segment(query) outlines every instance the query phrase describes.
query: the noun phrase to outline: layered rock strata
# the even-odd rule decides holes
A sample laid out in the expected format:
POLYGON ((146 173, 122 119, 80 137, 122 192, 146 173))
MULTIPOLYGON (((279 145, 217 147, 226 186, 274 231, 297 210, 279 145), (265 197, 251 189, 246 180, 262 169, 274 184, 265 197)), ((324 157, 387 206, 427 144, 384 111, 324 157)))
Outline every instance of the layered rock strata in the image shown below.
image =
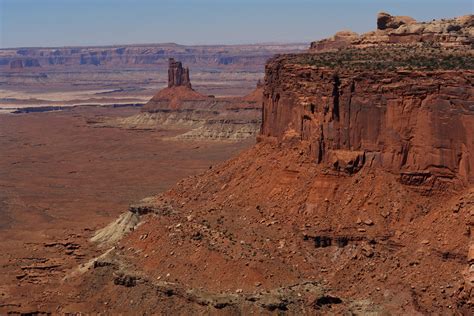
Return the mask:
POLYGON ((306 143, 315 162, 329 164, 335 168, 352 173, 358 170, 365 164, 378 167, 400 175, 400 181, 410 185, 436 187, 444 187, 448 183, 455 186, 464 186, 474 183, 474 62, 473 50, 463 44, 472 41, 473 25, 473 16, 423 23, 404 17, 393 17, 382 13, 378 18, 379 31, 405 34, 402 30, 415 27, 420 38, 403 41, 396 45, 389 45, 383 40, 376 46, 361 46, 368 35, 359 37, 349 32, 337 35, 333 39, 313 43, 310 53, 275 57, 267 64, 263 108, 262 136, 275 137, 281 141, 291 137, 306 143), (445 32, 468 40, 455 41, 462 46, 450 46, 451 38, 444 37, 445 32), (427 33, 434 42, 428 43, 427 33), (330 48, 338 48, 338 51, 326 51, 330 48))
POLYGON ((344 71, 294 63, 287 57, 274 58, 267 66, 266 85, 264 93, 262 135, 276 137, 282 141, 286 136, 296 137, 307 144, 316 163, 336 163, 330 158, 339 152, 348 151, 362 155, 368 164, 382 167, 393 172, 399 172, 406 183, 413 183, 455 178, 465 183, 474 183, 474 92, 473 88, 474 74, 473 70, 419 71, 396 70, 388 72, 344 71))

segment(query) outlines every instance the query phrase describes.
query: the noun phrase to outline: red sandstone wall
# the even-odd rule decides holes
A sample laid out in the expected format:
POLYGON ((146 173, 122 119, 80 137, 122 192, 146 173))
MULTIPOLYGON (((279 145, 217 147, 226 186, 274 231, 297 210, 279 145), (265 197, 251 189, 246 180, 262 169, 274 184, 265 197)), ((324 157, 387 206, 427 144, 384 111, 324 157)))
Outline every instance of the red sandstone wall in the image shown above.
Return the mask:
POLYGON ((474 106, 473 71, 397 72, 345 72, 337 73, 333 70, 290 64, 284 56, 275 58, 267 64, 263 107, 263 119, 261 135, 272 136, 282 140, 286 134, 296 135, 308 144, 316 162, 330 162, 335 153, 363 152, 366 163, 409 175, 408 181, 424 181, 423 177, 458 178, 465 184, 474 184, 474 106))

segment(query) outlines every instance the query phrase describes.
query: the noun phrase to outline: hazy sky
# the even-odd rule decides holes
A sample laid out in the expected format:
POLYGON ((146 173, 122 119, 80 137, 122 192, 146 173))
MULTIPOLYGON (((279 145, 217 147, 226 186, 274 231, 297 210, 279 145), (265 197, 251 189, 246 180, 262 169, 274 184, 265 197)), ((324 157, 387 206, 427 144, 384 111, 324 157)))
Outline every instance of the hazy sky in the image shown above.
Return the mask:
POLYGON ((420 20, 471 14, 474 10, 474 0, 296 0, 88 0, 0 0, 0 47, 91 45, 173 42, 181 44, 223 44, 267 42, 307 42, 325 37, 341 29, 351 29, 358 32, 365 32, 375 28, 377 12, 384 10, 395 15, 408 15, 420 20))

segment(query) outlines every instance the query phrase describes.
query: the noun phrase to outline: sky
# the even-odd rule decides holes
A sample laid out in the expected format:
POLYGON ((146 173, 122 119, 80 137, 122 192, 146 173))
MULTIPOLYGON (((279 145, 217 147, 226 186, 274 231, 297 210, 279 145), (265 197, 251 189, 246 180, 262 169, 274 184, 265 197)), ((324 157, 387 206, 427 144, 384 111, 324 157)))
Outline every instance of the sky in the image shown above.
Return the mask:
POLYGON ((179 44, 243 44, 265 42, 308 42, 329 36, 340 30, 349 29, 360 33, 375 29, 377 12, 386 11, 393 15, 409 15, 418 20, 430 20, 435 18, 452 17, 474 13, 474 0, 263 0, 0 0, 0 48, 103 45, 175 42, 179 44))

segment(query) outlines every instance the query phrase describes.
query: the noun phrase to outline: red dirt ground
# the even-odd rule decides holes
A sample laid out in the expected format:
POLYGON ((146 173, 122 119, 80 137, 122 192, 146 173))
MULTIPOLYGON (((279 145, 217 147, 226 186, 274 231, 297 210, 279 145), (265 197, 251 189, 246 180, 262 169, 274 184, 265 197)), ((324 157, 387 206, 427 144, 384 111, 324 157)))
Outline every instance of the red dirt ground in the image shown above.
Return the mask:
POLYGON ((15 115, 0 115, 0 254, 0 313, 15 311, 54 311, 59 303, 66 303, 65 294, 56 289, 65 272, 83 262, 96 252, 87 241, 94 231, 113 220, 133 202, 168 188, 181 178, 201 172, 210 166, 235 154, 251 143, 225 143, 164 141, 162 137, 171 136, 170 132, 163 130, 144 131, 109 128, 95 128, 86 122, 101 116, 129 116, 137 113, 139 109, 121 108, 116 109, 83 107, 66 111, 15 115))

